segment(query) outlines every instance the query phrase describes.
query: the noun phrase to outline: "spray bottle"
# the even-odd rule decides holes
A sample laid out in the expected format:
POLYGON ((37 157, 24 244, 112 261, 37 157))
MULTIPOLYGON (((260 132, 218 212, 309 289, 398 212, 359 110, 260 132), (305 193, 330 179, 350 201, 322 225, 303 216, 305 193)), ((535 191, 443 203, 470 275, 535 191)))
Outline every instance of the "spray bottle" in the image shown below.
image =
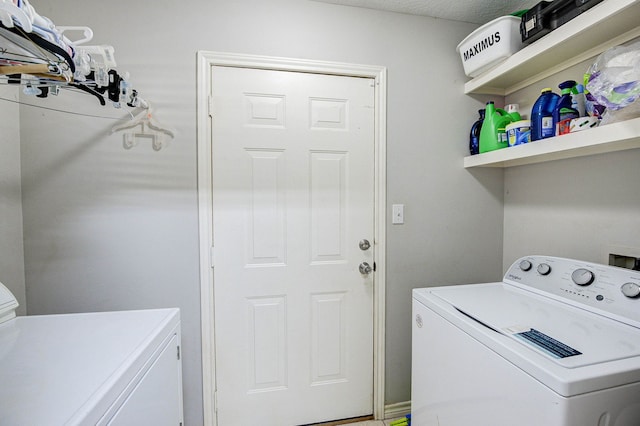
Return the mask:
POLYGON ((559 85, 561 92, 561 96, 556 105, 553 111, 553 122, 556 136, 568 133, 570 120, 575 118, 579 118, 580 114, 576 109, 572 107, 572 89, 576 86, 576 82, 572 80, 567 80, 559 85))
POLYGON ((586 110, 586 100, 585 96, 584 85, 578 83, 572 90, 572 108, 578 111, 579 116, 583 117, 587 115, 586 110))

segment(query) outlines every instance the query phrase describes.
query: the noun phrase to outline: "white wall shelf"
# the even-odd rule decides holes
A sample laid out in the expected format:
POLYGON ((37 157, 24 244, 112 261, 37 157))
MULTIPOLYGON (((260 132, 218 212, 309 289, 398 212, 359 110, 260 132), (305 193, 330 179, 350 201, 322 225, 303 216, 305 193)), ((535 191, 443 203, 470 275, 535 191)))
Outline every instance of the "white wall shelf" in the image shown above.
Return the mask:
POLYGON ((640 36, 640 0, 605 0, 533 43, 525 47, 494 68, 467 82, 464 87, 465 94, 488 94, 505 96, 532 84, 576 64, 595 56, 609 48, 640 36))
POLYGON ((597 154, 631 149, 640 148, 640 118, 610 124, 588 130, 550 138, 525 144, 471 156, 464 157, 464 168, 481 167, 508 167, 597 154))

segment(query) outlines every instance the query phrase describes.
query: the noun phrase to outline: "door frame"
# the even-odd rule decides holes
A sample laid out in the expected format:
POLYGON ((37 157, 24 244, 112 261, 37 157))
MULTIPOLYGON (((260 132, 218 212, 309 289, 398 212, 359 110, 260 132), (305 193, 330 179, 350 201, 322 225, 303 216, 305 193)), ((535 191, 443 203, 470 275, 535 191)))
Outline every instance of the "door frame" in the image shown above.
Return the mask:
POLYGON ((215 361, 213 278, 213 235, 212 168, 211 88, 212 66, 219 66, 300 72, 370 78, 375 80, 374 177, 374 260, 376 268, 374 275, 374 296, 373 329, 374 338, 373 413, 376 419, 383 419, 385 410, 385 326, 386 202, 386 96, 387 72, 386 67, 274 57, 202 51, 197 52, 197 166, 200 255, 202 377, 204 420, 205 425, 216 426, 215 361))

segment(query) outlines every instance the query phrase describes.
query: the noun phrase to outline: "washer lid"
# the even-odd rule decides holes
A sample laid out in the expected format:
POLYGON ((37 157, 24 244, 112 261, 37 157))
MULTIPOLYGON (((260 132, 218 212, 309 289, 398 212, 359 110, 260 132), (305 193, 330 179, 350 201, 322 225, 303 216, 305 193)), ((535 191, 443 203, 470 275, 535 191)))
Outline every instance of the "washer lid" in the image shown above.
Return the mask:
POLYGON ((16 299, 9 289, 0 283, 0 323, 7 321, 15 317, 15 310, 19 305, 16 299))
POLYGON ((431 294, 447 302, 460 312, 480 323, 547 357, 565 368, 576 368, 640 356, 640 329, 601 316, 530 292, 499 283, 494 284, 446 287, 429 289, 431 294))

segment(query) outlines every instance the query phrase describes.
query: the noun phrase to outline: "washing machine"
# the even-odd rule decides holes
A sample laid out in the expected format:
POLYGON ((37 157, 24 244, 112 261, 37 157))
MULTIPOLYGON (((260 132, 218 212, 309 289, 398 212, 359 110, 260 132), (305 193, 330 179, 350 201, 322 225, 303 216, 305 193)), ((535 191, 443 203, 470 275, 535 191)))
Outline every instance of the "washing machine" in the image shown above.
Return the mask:
POLYGON ((153 425, 180 426, 183 421, 181 357, 180 352, 180 313, 178 308, 131 311, 15 317, 15 308, 19 305, 9 290, 0 283, 0 424, 49 426, 74 425, 153 425))
POLYGON ((507 271, 502 282, 413 289, 412 364, 412 425, 418 426, 640 426, 640 272, 578 260, 536 255, 518 259, 507 271))

